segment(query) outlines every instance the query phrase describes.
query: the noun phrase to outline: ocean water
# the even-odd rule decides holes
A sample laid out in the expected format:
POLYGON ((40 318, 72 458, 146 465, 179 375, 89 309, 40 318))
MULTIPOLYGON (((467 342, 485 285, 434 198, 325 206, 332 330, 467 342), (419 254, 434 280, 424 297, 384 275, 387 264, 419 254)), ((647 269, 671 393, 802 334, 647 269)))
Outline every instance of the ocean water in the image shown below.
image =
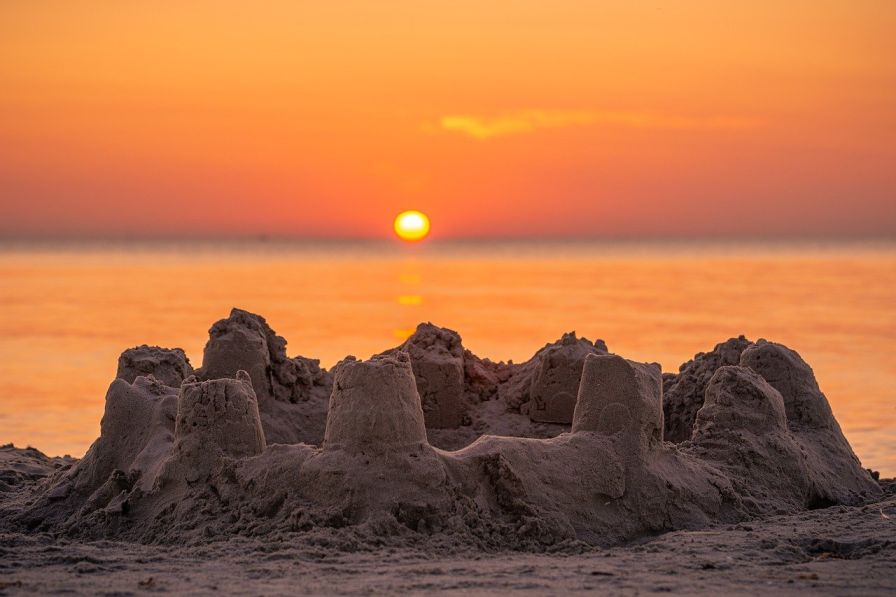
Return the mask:
POLYGON ((198 367, 209 326, 235 306, 261 314, 288 342, 288 353, 319 358, 328 367, 348 354, 365 357, 400 343, 420 321, 430 321, 459 331, 469 349, 494 360, 524 360, 566 331, 605 340, 612 351, 632 359, 660 362, 666 372, 731 336, 762 337, 783 343, 798 351, 813 367, 837 417, 863 464, 894 477, 896 470, 896 244, 887 242, 812 243, 448 242, 411 246, 377 242, 212 242, 23 244, 7 243, 0 248, 0 442, 31 445, 51 454, 82 455, 98 434, 105 392, 116 371, 117 356, 123 349, 144 343, 183 348, 198 367))

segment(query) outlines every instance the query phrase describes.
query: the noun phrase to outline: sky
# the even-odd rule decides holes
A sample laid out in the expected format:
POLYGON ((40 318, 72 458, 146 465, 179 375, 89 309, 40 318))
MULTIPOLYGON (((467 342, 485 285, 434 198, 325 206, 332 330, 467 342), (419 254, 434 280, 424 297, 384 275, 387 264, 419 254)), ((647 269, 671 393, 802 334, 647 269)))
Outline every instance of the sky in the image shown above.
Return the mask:
POLYGON ((896 6, 892 0, 728 0, 627 1, 511 0, 281 2, 10 0, 0 3, 0 236, 235 236, 388 237, 396 212, 416 208, 431 216, 433 237, 888 236, 896 234, 896 6))

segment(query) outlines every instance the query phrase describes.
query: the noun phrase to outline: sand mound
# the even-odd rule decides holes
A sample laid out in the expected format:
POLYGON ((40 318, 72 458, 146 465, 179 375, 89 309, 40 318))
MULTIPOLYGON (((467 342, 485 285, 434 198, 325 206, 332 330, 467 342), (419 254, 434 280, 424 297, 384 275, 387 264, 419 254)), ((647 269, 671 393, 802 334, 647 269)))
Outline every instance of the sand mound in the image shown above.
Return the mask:
POLYGON ((69 456, 50 458, 34 448, 17 449, 11 444, 0 445, 0 494, 10 495, 23 490, 31 489, 34 484, 44 479, 60 469, 72 466, 77 461, 69 456))
POLYGON ((663 378, 663 405, 665 417, 665 440, 677 443, 690 438, 698 410, 701 408, 706 388, 715 371, 725 365, 739 365, 741 353, 752 343, 741 336, 716 345, 713 350, 707 353, 698 353, 692 361, 682 364, 678 374, 665 374, 663 378))
POLYGON ((57 527, 63 529, 77 528, 87 516, 99 509, 122 510, 125 496, 134 491, 149 491, 164 467, 173 440, 178 397, 178 389, 165 385, 151 375, 138 377, 131 383, 119 378, 113 381, 106 395, 105 410, 101 422, 101 435, 88 450, 85 456, 68 469, 46 480, 32 500, 22 521, 27 527, 40 526, 57 527))
POLYGON ((800 445, 788 431, 784 403, 781 395, 760 376, 748 368, 737 366, 723 366, 716 371, 707 386, 704 405, 698 412, 691 442, 690 452, 699 456, 702 460, 713 463, 728 475, 741 502, 747 510, 756 510, 760 513, 770 504, 781 505, 786 512, 807 506, 810 477, 816 473, 808 468, 800 452, 800 445))
MULTIPOLYGON (((784 346, 761 339, 754 344, 742 336, 716 346, 712 352, 698 355, 691 361, 681 366, 680 374, 664 376, 664 408, 666 416, 665 427, 672 440, 678 442, 697 437, 696 420, 711 397, 718 397, 720 389, 712 386, 717 375, 734 364, 758 374, 781 399, 786 419, 788 435, 793 439, 812 473, 806 480, 802 501, 809 508, 852 502, 867 489, 868 476, 843 435, 826 398, 820 390, 812 370, 796 352, 784 346)), ((736 414, 740 420, 749 420, 749 413, 741 411, 736 414)), ((730 378, 730 370, 723 374, 730 378)), ((728 386, 737 385, 730 380, 728 386)))
POLYGON ((814 374, 808 364, 795 352, 782 345, 760 340, 756 344, 746 349, 741 356, 741 364, 754 370, 781 394, 787 416, 788 429, 800 445, 806 461, 815 474, 811 480, 809 506, 816 507, 852 502, 867 486, 867 475, 851 448, 833 414, 826 397, 820 390, 814 374))
MULTIPOLYGON (((213 326, 202 369, 173 388, 152 375, 115 379, 108 393, 100 437, 81 461, 35 480, 0 510, 5 525, 89 537, 111 537, 144 542, 202 543, 213 537, 328 533, 342 549, 424 540, 447 546, 538 549, 581 542, 606 546, 676 529, 692 529, 835 504, 855 504, 881 490, 853 455, 807 365, 790 349, 767 342, 730 341, 684 366, 676 379, 662 378, 658 364, 637 363, 606 352, 605 346, 567 335, 522 365, 487 362, 464 350, 458 334, 426 323, 402 346, 362 362, 348 357, 331 373, 303 368, 304 361, 285 357, 285 343, 257 316, 235 309, 230 318, 213 326), (515 410, 517 405, 542 402, 565 408, 574 381, 571 426, 555 425, 556 437, 536 438, 542 424, 515 410), (333 385, 320 434, 304 428, 318 413, 304 408, 328 382, 333 385), (674 388, 676 404, 664 425, 663 385, 674 388), (454 452, 437 448, 434 438, 446 443, 469 439, 472 443, 454 452), (687 439, 674 444, 663 440, 669 425, 678 433, 687 428, 687 439), (305 442, 282 442, 288 436, 320 438, 305 442), (493 432, 511 428, 517 437, 493 432)), ((168 372, 174 351, 140 348, 168 372)), ((133 364, 121 369, 129 377, 133 364)))

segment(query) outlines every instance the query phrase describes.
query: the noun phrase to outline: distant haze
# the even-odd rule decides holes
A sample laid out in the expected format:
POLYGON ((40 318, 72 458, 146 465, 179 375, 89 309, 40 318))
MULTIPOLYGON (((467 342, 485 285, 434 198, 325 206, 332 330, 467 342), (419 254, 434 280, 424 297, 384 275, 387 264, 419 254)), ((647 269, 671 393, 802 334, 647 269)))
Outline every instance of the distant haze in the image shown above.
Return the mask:
POLYGON ((389 237, 396 212, 417 208, 431 216, 433 238, 512 236, 855 236, 896 235, 896 2, 878 0, 582 2, 569 0, 264 2, 207 1, 160 3, 11 0, 0 4, 0 236, 242 236, 389 237))

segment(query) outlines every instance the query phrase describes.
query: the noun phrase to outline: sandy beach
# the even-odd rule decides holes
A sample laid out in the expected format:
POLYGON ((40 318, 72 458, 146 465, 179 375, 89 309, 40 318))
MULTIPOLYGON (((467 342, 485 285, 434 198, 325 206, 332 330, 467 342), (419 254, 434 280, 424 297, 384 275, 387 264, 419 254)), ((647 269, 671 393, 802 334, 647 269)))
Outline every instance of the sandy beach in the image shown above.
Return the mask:
POLYGON ((807 594, 854 595, 891 594, 895 587, 891 572, 896 564, 896 499, 891 482, 883 500, 860 507, 840 507, 696 532, 674 532, 643 541, 634 546, 600 550, 577 548, 555 553, 446 553, 423 546, 342 552, 324 540, 310 544, 300 535, 269 539, 232 538, 200 547, 149 546, 107 541, 84 543, 40 535, 0 534, 2 591, 9 594, 44 594, 52 592, 139 594, 158 591, 197 594, 235 593, 290 594, 463 594, 532 594, 594 592, 603 594, 664 593, 701 594, 807 594))

